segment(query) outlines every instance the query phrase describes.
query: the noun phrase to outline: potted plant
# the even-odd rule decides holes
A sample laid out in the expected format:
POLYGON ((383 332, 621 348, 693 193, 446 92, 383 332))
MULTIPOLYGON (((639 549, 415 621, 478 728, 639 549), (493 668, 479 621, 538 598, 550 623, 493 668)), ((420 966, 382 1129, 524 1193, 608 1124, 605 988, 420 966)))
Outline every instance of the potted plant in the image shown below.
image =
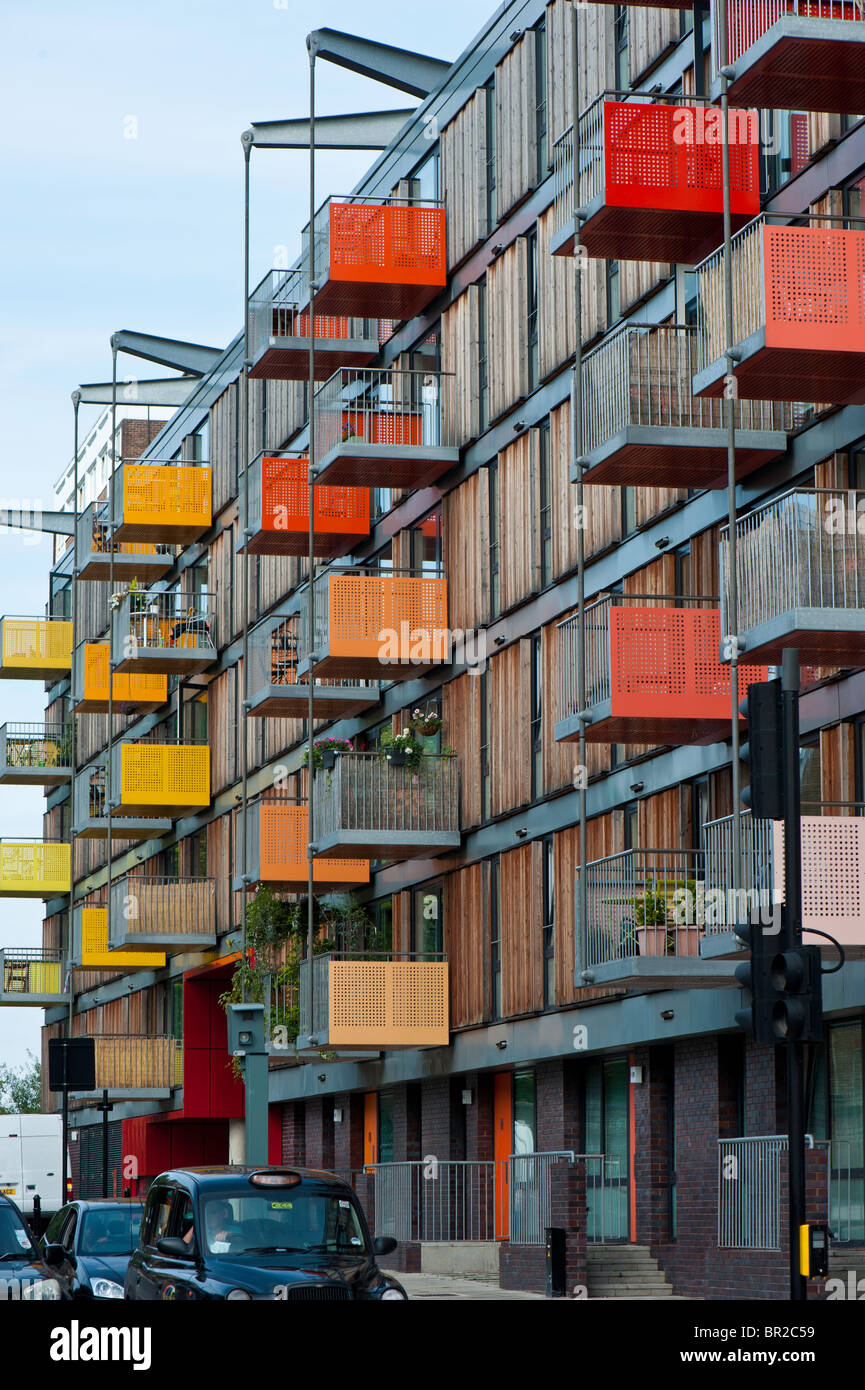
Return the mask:
POLYGON ((113 611, 119 610, 125 598, 129 595, 140 592, 140 587, 136 576, 133 576, 128 588, 112 595, 110 599, 110 606, 113 611))
POLYGON ((407 766, 415 773, 421 768, 425 751, 414 730, 410 727, 396 734, 389 729, 384 730, 380 739, 380 756, 392 766, 407 766))
POLYGON ((419 708, 415 708, 410 715, 409 726, 420 738, 428 738, 435 737, 441 730, 443 726, 443 719, 439 716, 432 712, 424 712, 419 708))
MULTIPOLYGON (((337 754, 354 751, 351 741, 339 738, 329 738, 315 741, 313 747, 313 766, 315 770, 333 770, 337 754)), ((309 752, 308 746, 304 750, 302 762, 304 766, 308 764, 309 752)))

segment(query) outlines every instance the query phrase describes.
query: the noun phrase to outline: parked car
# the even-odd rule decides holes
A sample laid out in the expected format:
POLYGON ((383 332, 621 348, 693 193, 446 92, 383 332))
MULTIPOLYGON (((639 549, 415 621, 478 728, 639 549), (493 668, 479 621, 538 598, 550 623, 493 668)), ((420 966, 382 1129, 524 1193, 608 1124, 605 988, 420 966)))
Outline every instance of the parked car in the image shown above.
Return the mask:
POLYGON ((139 1245, 126 1270, 125 1293, 129 1299, 179 1301, 194 1299, 321 1301, 407 1299, 401 1284, 378 1268, 377 1257, 390 1254, 398 1242, 389 1237, 373 1240, 354 1190, 337 1177, 324 1171, 247 1166, 211 1167, 168 1171, 155 1180, 148 1194, 139 1245))
POLYGON ((67 1205, 53 1217, 40 1243, 44 1259, 69 1295, 75 1299, 122 1299, 124 1295, 124 1279, 130 1256, 137 1245, 144 1206, 140 1200, 77 1200, 67 1205))
POLYGON ((0 1195, 0 1301, 12 1299, 59 1301, 68 1297, 60 1282, 43 1259, 31 1233, 15 1203, 7 1197, 0 1195))

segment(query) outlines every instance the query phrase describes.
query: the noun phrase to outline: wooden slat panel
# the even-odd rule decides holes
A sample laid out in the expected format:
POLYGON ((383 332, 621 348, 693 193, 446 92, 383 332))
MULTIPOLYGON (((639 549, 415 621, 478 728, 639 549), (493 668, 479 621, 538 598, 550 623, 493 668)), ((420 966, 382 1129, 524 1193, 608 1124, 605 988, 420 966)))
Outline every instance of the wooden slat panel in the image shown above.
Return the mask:
POLYGON ((506 1018, 543 1008, 542 960, 542 843, 521 846, 500 856, 500 894, 502 985, 502 1014, 506 1018))
POLYGON ((486 217, 486 92, 480 88, 451 122, 442 130, 440 143, 442 192, 446 206, 447 260, 449 270, 456 266, 487 234, 486 217))
POLYGON ((570 428, 570 402, 566 401, 550 415, 550 443, 553 563, 554 576, 558 577, 574 569, 577 563, 578 527, 585 526, 585 555, 590 556, 606 549, 621 538, 621 520, 622 516, 621 489, 616 486, 592 486, 584 489, 584 511, 582 517, 578 514, 576 504, 576 489, 570 482, 570 468, 572 452, 570 428))
MULTIPOLYGON (((572 258, 553 256, 550 251, 550 241, 555 228, 555 210, 551 206, 537 221, 538 239, 539 302, 538 313, 539 353, 539 375, 543 380, 570 358, 575 350, 575 304, 574 263, 572 258)), ((598 260, 587 260, 582 263, 582 320, 584 344, 595 338, 607 326, 605 262, 598 260)))
POLYGON ((506 610, 540 588, 540 567, 538 445, 538 430, 531 430, 523 434, 498 455, 501 598, 502 610, 506 610))
POLYGON ((531 799, 531 758, 530 735, 531 709, 531 642, 521 639, 490 659, 491 703, 490 733, 492 814, 497 815, 528 803, 531 799))
POLYGON ((528 394, 527 239, 521 236, 489 267, 487 277, 487 296, 489 320, 489 363, 490 419, 494 420, 528 394))
POLYGON ((457 754, 460 770, 460 801, 461 825, 464 830, 479 824, 482 818, 480 765, 481 743, 481 681, 477 676, 467 673, 444 685, 442 692, 442 707, 444 723, 443 737, 446 744, 454 748, 457 754))
POLYGON ((648 69, 664 55, 668 48, 675 45, 679 40, 680 11, 673 9, 645 7, 633 4, 629 8, 629 35, 628 54, 630 83, 635 84, 648 69))
MULTIPOLYGON (((551 146, 572 123, 571 5, 565 0, 555 0, 547 8, 547 104, 549 137, 551 146)), ((613 5, 589 3, 578 10, 578 46, 581 57, 580 78, 580 104, 583 111, 604 89, 615 87, 615 60, 613 30, 613 5)))
POLYGON ((537 137, 535 92, 536 88, 535 35, 530 29, 497 66, 495 75, 496 117, 496 166, 497 210, 500 221, 535 186, 537 165, 537 137))
POLYGON ((482 1022, 485 1015, 485 944, 487 937, 488 901, 484 888, 485 865, 475 864, 444 879, 444 948, 448 957, 451 997, 451 1027, 458 1028, 482 1022))
POLYGON ((455 443, 460 447, 480 433, 480 399, 478 289, 473 285, 443 313, 441 324, 442 371, 454 373, 454 400, 455 443))
POLYGON ((488 621, 490 605, 489 584, 489 476, 487 468, 481 468, 443 499, 443 543, 445 559, 445 572, 448 577, 448 606, 451 628, 474 629, 488 621))
POLYGON ((212 470, 213 512, 215 516, 235 493, 237 476, 238 415, 238 383, 232 383, 214 404, 210 411, 209 436, 210 465, 212 470))

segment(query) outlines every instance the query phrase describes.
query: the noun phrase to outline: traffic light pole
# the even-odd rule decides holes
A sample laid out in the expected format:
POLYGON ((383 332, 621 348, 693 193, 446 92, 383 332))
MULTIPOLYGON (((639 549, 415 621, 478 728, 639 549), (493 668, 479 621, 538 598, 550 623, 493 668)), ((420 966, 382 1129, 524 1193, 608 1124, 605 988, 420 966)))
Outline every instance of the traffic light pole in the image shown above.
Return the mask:
MULTIPOLYGON (((785 806, 784 827, 785 904, 782 916, 782 929, 784 950, 802 945, 801 810, 798 695, 800 676, 798 650, 791 649, 783 651, 781 675, 785 806)), ((807 1285, 800 1268, 799 1230, 806 1220, 804 1075, 804 1043, 792 1040, 785 1046, 788 1135, 788 1184, 790 1301, 807 1301, 807 1285)))

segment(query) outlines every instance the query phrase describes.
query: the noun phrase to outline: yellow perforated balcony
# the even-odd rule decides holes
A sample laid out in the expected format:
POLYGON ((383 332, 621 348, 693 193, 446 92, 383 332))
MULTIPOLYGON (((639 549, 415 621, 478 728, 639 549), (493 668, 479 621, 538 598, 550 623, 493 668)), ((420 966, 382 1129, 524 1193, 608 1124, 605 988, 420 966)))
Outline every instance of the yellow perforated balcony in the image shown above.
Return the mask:
POLYGON ((313 958, 313 1015, 310 1029, 308 1009, 308 962, 302 962, 300 985, 300 1032, 297 1049, 301 1051, 323 1047, 357 1047, 378 1049, 445 1046, 449 1045, 448 962, 432 957, 399 957, 391 960, 362 957, 346 959, 331 953, 313 958))
POLYGON ((1 839, 0 844, 0 898, 27 897, 47 899, 69 893, 71 885, 71 852, 69 843, 16 839, 1 839))
POLYGON ((67 1002, 69 997, 65 989, 65 973, 61 952, 33 947, 5 947, 0 950, 0 1005, 29 1007, 36 1006, 46 1007, 67 1002))
MULTIPOLYGON (((107 643, 86 643, 78 646, 73 655, 72 675, 73 705, 76 713, 107 713, 109 708, 109 647, 107 643)), ((155 710, 168 700, 168 679, 166 674, 147 672, 136 673, 115 672, 113 677, 112 704, 114 713, 135 712, 141 714, 155 710)))
POLYGON ((108 911, 106 907, 95 906, 91 907, 77 906, 73 912, 71 963, 77 968, 96 971, 124 972, 128 970, 160 968, 166 964, 166 955, 163 951, 123 950, 108 950, 108 911))
POLYGON ((0 678, 54 681, 70 670, 72 654, 72 623, 64 619, 53 619, 9 616, 0 619, 0 678))
POLYGON ((206 744, 173 744, 141 741, 120 743, 112 749, 111 793, 116 799, 112 813, 117 816, 145 816, 156 814, 174 817, 188 816, 210 805, 210 747, 206 744))
POLYGON ((114 480, 114 537, 116 541, 188 544, 200 538, 211 527, 212 515, 211 469, 204 466, 186 466, 167 462, 142 464, 124 463, 118 470, 114 480))

